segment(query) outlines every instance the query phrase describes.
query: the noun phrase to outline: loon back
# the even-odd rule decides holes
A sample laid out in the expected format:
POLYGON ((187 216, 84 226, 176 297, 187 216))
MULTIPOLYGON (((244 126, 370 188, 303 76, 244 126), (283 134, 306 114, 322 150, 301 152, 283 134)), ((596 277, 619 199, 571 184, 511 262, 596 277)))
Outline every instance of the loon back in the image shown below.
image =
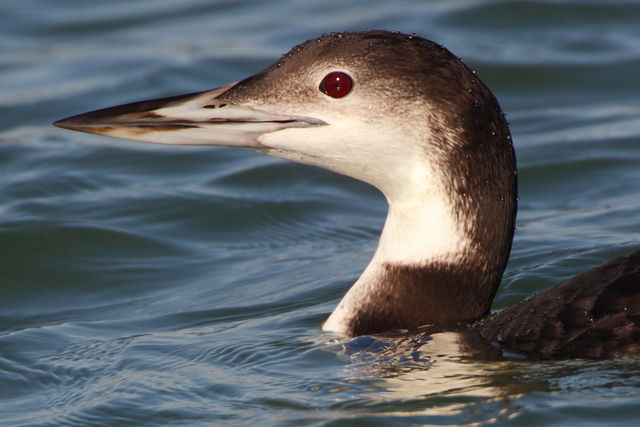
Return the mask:
POLYGON ((577 357, 588 358, 611 358, 640 352, 640 251, 621 257, 581 274, 547 290, 527 298, 521 302, 480 320, 474 325, 486 339, 500 344, 510 351, 544 359, 577 357))

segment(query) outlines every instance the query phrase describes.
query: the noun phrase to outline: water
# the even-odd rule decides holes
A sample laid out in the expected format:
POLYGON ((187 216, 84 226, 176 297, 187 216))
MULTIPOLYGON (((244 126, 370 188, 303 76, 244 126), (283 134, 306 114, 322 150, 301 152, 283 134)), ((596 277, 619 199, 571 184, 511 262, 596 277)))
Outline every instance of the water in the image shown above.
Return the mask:
POLYGON ((413 32, 445 44, 475 69, 497 95, 512 124, 520 171, 520 208, 513 254, 493 308, 499 309, 584 270, 639 247, 640 187, 640 4, 632 1, 434 1, 428 2, 310 1, 117 1, 105 2, 18 0, 0 3, 0 269, 0 425, 158 425, 162 424, 295 425, 476 425, 484 423, 528 425, 625 425, 640 418, 640 360, 633 357, 613 361, 483 362, 459 354, 450 334, 438 334, 428 341, 405 337, 341 339, 321 332, 320 325, 371 257, 386 209, 382 196, 368 186, 331 173, 238 150, 158 146, 63 131, 49 125, 55 119, 109 105, 212 88, 261 70, 293 45, 324 32, 376 28, 413 32))

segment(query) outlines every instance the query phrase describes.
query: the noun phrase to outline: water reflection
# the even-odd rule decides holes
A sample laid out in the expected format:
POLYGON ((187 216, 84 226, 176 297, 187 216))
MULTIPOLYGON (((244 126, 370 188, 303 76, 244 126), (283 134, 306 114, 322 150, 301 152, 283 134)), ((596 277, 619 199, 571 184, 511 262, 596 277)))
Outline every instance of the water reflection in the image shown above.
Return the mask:
MULTIPOLYGON (((349 383, 366 383, 372 392, 367 396, 370 405, 386 407, 380 410, 381 415, 414 416, 438 416, 476 413, 485 414, 474 419, 482 419, 481 423, 493 422, 514 417, 520 413, 518 401, 524 394, 534 391, 549 391, 549 382, 542 376, 531 375, 532 363, 504 359, 499 349, 488 344, 475 331, 465 330, 450 331, 431 329, 415 334, 402 334, 371 337, 359 337, 341 344, 340 357, 348 361, 345 374, 349 383)), ((362 392, 364 387, 357 387, 362 392)), ((477 425, 473 423, 463 425, 477 425)))

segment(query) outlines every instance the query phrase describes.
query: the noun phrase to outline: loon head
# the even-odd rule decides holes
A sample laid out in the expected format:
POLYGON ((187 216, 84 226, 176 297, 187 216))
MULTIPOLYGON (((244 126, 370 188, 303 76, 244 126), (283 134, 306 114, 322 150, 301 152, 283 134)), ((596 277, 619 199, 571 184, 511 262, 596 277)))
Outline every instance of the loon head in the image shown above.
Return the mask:
POLYGON ((487 314, 507 261, 513 236, 516 206, 516 176, 515 157, 507 122, 494 96, 471 69, 444 47, 420 37, 383 31, 328 34, 298 45, 268 68, 243 80, 213 90, 174 97, 133 103, 78 115, 56 122, 56 126, 85 132, 156 143, 184 145, 219 145, 243 148, 298 162, 324 168, 373 184, 383 193, 389 204, 388 216, 373 260, 324 325, 324 329, 352 335, 418 327, 425 324, 466 321, 487 314))

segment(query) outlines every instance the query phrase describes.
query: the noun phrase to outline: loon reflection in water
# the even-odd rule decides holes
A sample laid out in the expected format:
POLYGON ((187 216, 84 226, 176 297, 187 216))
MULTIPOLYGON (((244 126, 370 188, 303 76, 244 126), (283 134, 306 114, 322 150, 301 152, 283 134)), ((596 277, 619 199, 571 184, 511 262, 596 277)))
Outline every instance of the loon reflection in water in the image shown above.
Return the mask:
POLYGON ((329 34, 295 47, 269 68, 243 80, 209 91, 118 106, 82 114, 56 122, 56 126, 85 132, 156 143, 186 145, 220 145, 250 149, 281 158, 324 168, 370 183, 383 193, 389 204, 388 215, 373 259, 324 324, 323 329, 350 336, 378 333, 394 329, 412 329, 425 325, 467 325, 508 351, 540 358, 615 357, 640 351, 640 251, 605 264, 495 314, 488 314, 509 256, 514 232, 517 200, 516 161, 508 124, 495 97, 471 69, 444 47, 416 36, 382 31, 329 34))

